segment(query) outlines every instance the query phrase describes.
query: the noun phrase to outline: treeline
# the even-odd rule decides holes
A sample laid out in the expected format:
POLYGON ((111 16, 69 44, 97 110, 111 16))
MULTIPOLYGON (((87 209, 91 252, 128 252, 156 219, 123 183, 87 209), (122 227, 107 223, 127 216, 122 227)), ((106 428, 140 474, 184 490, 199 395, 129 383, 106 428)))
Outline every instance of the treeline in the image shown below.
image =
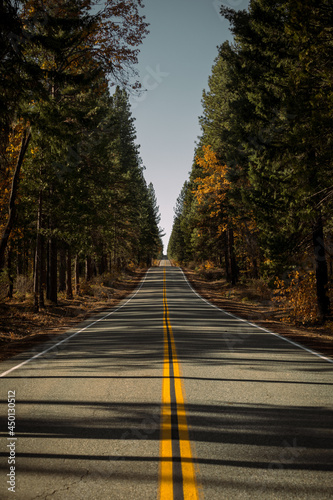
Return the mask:
POLYGON ((3 0, 0 7, 1 38, 0 101, 0 179, 1 187, 0 210, 0 263, 2 288, 7 287, 9 296, 13 294, 13 285, 16 275, 33 278, 35 309, 43 308, 45 297, 56 304, 59 291, 66 291, 68 297, 79 291, 80 279, 90 280, 94 274, 108 273, 123 269, 130 265, 150 265, 162 250, 160 219, 153 186, 146 184, 129 104, 128 89, 139 87, 133 67, 137 61, 138 47, 147 33, 147 25, 139 12, 141 0, 128 1, 108 0, 100 7, 90 0, 39 0, 17 1, 3 0), (116 85, 111 94, 109 88, 116 85))
POLYGON ((272 285, 276 277, 283 281, 295 284, 295 279, 314 283, 318 317, 325 320, 330 310, 330 283, 333 273, 332 247, 333 237, 332 199, 333 191, 332 150, 333 73, 332 68, 333 53, 332 36, 333 4, 328 0, 281 1, 269 0, 252 0, 248 11, 236 11, 222 6, 221 13, 230 22, 234 40, 233 45, 226 42, 221 46, 209 79, 209 89, 203 92, 203 113, 200 119, 202 133, 195 152, 195 158, 189 180, 185 184, 177 201, 173 229, 168 248, 169 256, 181 263, 212 261, 215 265, 224 267, 227 280, 234 285, 241 278, 263 278, 272 285))

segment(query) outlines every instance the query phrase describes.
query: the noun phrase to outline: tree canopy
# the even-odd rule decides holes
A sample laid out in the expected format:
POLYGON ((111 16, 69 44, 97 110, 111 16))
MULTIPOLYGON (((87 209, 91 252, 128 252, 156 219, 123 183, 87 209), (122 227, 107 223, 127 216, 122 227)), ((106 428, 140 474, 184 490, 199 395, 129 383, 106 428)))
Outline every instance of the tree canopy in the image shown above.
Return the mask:
POLYGON ((236 282, 240 275, 268 277, 281 276, 300 266, 306 271, 315 270, 319 318, 326 318, 330 308, 328 293, 329 269, 332 275, 332 259, 327 243, 332 240, 332 73, 332 3, 327 0, 298 2, 262 0, 252 0, 248 11, 238 11, 225 7, 220 8, 222 15, 229 20, 234 38, 234 44, 226 42, 221 46, 209 79, 209 88, 203 92, 203 114, 200 118, 202 133, 196 152, 188 189, 192 192, 188 206, 176 218, 168 252, 178 261, 210 259, 220 263, 224 260, 227 279, 236 282), (187 242, 187 249, 179 252, 179 241, 187 242))
POLYGON ((160 220, 153 185, 147 186, 129 102, 129 92, 140 87, 135 70, 140 45, 148 32, 140 0, 108 0, 102 4, 88 0, 21 0, 3 0, 1 4, 0 33, 1 42, 0 95, 1 162, 0 181, 2 188, 0 206, 1 224, 0 267, 12 276, 16 273, 34 274, 35 310, 43 306, 45 290, 47 299, 57 303, 57 291, 66 288, 68 297, 72 296, 72 272, 75 266, 76 282, 81 276, 89 280, 93 274, 101 274, 134 265, 149 265, 162 251, 160 220))

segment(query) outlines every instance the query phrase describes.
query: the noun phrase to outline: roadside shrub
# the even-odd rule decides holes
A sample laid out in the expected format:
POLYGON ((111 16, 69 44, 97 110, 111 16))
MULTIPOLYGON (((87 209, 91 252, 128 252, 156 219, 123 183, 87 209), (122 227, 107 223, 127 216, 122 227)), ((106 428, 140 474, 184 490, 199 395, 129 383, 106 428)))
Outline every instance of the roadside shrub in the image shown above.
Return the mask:
POLYGON ((80 296, 81 295, 93 296, 94 295, 92 287, 90 282, 86 281, 87 280, 82 280, 79 285, 80 296))
POLYGON ((196 263, 193 261, 191 261, 187 263, 187 268, 191 270, 195 270, 196 266, 196 263))
MULTIPOLYGON (((137 267, 137 265, 132 261, 130 261, 127 266, 127 270, 130 272, 133 272, 134 273, 137 267)), ((159 262, 158 260, 157 262, 159 262)))
POLYGON ((117 276, 112 273, 104 273, 103 275, 99 275, 94 277, 89 281, 84 280, 80 281, 80 295, 84 295, 94 297, 100 300, 101 299, 110 298, 113 292, 112 288, 117 280, 117 276))
POLYGON ((261 300, 270 300, 271 298, 272 293, 270 288, 266 280, 262 278, 258 278, 260 279, 253 279, 252 281, 254 290, 261 300))
POLYGON ((208 281, 212 281, 222 279, 224 275, 222 271, 218 268, 216 267, 212 261, 205 261, 204 263, 200 264, 199 269, 198 267, 197 272, 199 272, 200 276, 207 280, 208 281))
POLYGON ((114 286, 114 284, 117 278, 116 278, 115 274, 111 273, 104 273, 99 281, 99 284, 101 284, 106 287, 110 287, 114 286))
POLYGON ((316 322, 318 315, 316 292, 316 284, 314 272, 309 272, 293 271, 288 275, 287 280, 281 280, 276 277, 275 284, 275 288, 273 300, 281 307, 287 311, 288 315, 285 319, 295 323, 308 324, 312 324, 316 322))
POLYGON ((102 285, 96 284, 97 285, 93 285, 92 288, 93 295, 96 299, 101 300, 110 298, 108 292, 109 289, 103 287, 102 285))

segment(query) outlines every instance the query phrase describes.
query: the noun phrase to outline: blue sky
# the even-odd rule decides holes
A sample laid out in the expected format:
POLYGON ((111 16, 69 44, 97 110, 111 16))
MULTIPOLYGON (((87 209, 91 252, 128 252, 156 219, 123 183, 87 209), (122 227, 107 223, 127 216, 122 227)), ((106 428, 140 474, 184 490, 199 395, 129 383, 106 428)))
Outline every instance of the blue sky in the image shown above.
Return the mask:
POLYGON ((147 183, 153 182, 161 215, 161 226, 167 234, 163 239, 165 253, 171 232, 174 214, 173 207, 191 168, 194 155, 195 143, 200 134, 199 117, 202 113, 201 97, 203 89, 208 87, 208 78, 218 52, 217 47, 227 40, 232 40, 228 22, 219 15, 219 6, 224 5, 237 9, 247 9, 249 0, 145 0, 143 13, 150 24, 150 32, 140 49, 139 62, 136 68, 139 72, 141 83, 146 90, 140 98, 131 97, 132 113, 134 117, 141 157, 146 168, 145 175, 147 183))

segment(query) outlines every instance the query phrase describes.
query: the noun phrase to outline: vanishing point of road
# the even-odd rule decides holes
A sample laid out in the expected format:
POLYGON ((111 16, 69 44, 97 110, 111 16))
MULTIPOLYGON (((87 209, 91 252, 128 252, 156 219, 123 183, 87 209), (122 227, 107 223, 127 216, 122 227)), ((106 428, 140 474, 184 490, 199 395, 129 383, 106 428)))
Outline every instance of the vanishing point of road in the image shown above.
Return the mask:
POLYGON ((209 500, 258 499, 333 499, 332 478, 332 433, 333 413, 332 402, 333 366, 331 360, 212 306, 192 290, 181 270, 162 260, 161 267, 150 269, 136 291, 115 308, 97 315, 49 343, 1 363, 1 465, 0 498, 22 500, 65 500, 83 499, 120 500, 143 499, 184 500, 204 498, 209 500))

